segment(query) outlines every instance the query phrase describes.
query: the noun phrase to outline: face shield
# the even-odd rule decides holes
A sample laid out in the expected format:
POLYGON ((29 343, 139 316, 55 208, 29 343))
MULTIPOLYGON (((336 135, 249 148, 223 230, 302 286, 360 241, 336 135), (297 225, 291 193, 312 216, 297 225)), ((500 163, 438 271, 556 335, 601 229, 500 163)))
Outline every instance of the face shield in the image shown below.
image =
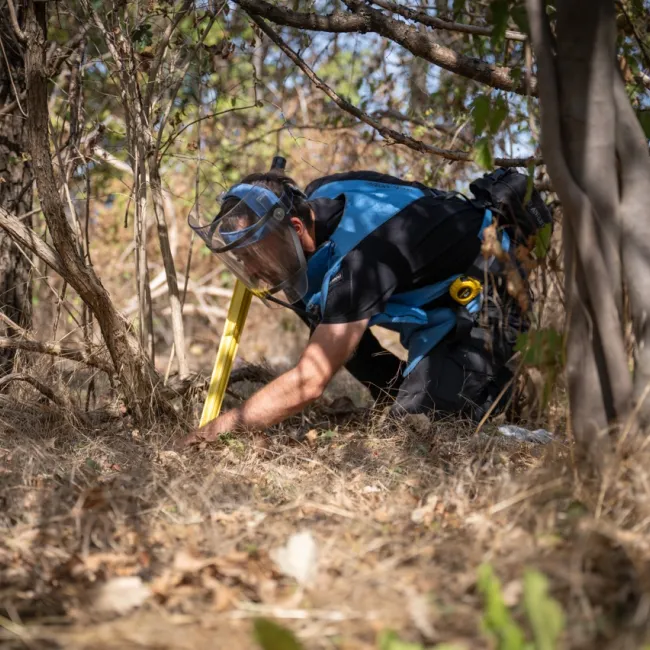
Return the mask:
POLYGON ((301 299, 307 291, 306 260, 296 232, 290 221, 293 199, 292 190, 287 190, 279 197, 265 187, 247 184, 239 184, 230 189, 220 200, 221 208, 218 216, 209 223, 199 223, 193 215, 189 218, 189 224, 205 243, 242 282, 256 295, 262 298, 269 295, 283 294, 287 302, 294 303, 301 299))

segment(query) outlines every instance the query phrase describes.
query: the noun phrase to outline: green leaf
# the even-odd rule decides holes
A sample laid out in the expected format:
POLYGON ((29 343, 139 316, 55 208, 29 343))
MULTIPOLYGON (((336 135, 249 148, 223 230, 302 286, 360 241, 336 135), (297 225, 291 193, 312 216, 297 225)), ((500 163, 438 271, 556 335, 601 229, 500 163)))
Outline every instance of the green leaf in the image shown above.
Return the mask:
POLYGON ((503 600, 500 581, 494 574, 492 567, 488 564, 484 564, 479 567, 478 576, 478 589, 483 597, 484 605, 483 624, 485 628, 495 640, 497 650, 524 650, 525 637, 522 630, 512 618, 510 613, 503 600))
POLYGON ((85 460, 85 465, 91 469, 97 472, 101 472, 101 465, 88 456, 85 460))
POLYGON ((488 119, 489 130, 492 135, 497 133, 508 113, 508 105, 504 97, 500 94, 496 99, 489 114, 488 119))
POLYGON ((646 138, 650 139, 650 110, 646 110, 644 111, 640 111, 636 114, 644 131, 646 138))
POLYGON ((560 604, 548 595, 548 579, 542 574, 533 570, 527 570, 524 575, 524 604, 528 618, 530 622, 535 642, 535 650, 556 650, 558 640, 565 626, 565 618, 560 604))
POLYGON ((564 354, 564 337, 562 333, 553 328, 544 328, 519 334, 515 346, 515 350, 522 353, 522 360, 524 364, 543 369, 559 366, 563 366, 564 354))
POLYGON ((552 224, 548 223, 537 231, 535 238, 535 243, 534 252, 537 259, 541 260, 549 253, 552 233, 552 224))
POLYGON ((477 136, 483 133, 487 125, 491 109, 491 104, 489 96, 485 94, 481 94, 474 98, 472 109, 472 117, 474 125, 474 130, 477 136))
POLYGON ((379 650, 425 650, 421 644, 407 642, 400 639, 396 632, 390 630, 382 632, 379 638, 378 646, 379 650))
POLYGON ((520 5, 512 8, 511 13, 512 18, 515 23, 520 31, 528 35, 530 31, 527 12, 525 5, 520 5))
POLYGON ((465 11, 465 7, 466 1, 464 0, 454 0, 453 3, 453 10, 455 17, 459 13, 465 11))
POLYGON ((148 23, 142 23, 133 30, 130 37, 139 50, 140 49, 150 46, 153 41, 152 26, 148 23))
POLYGON ((483 169, 490 170, 493 166, 493 160, 490 142, 488 138, 484 137, 479 139, 476 143, 475 148, 475 160, 483 169))
POLYGON ((262 618, 254 620, 254 633, 255 639, 263 650, 304 650, 303 646, 297 639, 292 631, 272 621, 262 618))
POLYGON ((492 19, 493 29, 491 37, 492 45, 497 46, 504 42, 509 15, 508 0, 492 0, 490 7, 492 19))

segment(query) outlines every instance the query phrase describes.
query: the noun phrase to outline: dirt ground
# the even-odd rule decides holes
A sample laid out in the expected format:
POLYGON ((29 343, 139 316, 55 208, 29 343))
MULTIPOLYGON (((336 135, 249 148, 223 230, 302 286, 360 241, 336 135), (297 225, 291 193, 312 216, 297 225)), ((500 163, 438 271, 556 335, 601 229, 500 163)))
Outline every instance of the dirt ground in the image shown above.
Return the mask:
POLYGON ((343 379, 336 394, 268 436, 223 437, 219 444, 179 454, 170 448, 183 429, 162 422, 150 430, 136 430, 127 417, 101 420, 79 428, 48 404, 35 401, 30 388, 13 388, 11 395, 0 395, 0 648, 122 649, 127 648, 256 648, 251 625, 256 616, 272 619, 295 631, 307 649, 373 649, 381 632, 394 629, 403 640, 431 647, 446 641, 466 650, 497 647, 482 630, 483 602, 477 588, 477 568, 487 561, 503 584, 503 596, 515 619, 523 622, 522 581, 525 569, 534 567, 549 577, 552 595, 560 602, 568 622, 560 648, 641 648, 646 634, 650 595, 647 566, 648 489, 645 461, 619 468, 608 487, 579 480, 572 466, 570 443, 560 432, 551 446, 516 443, 498 435, 492 425, 476 436, 472 426, 456 422, 431 423, 421 418, 395 424, 382 412, 353 406, 343 379), (309 544, 278 551, 300 532, 309 544), (300 564, 298 574, 285 564, 287 554, 300 564))

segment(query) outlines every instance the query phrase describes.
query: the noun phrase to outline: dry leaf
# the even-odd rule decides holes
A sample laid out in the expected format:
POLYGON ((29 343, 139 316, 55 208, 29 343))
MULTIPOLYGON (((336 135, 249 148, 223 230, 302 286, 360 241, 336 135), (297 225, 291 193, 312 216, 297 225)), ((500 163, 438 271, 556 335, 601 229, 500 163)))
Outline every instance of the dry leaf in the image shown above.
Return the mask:
POLYGON ((282 573, 293 578, 302 586, 306 586, 312 582, 315 576, 317 568, 317 545, 315 539, 309 531, 304 531, 291 536, 285 546, 274 549, 270 555, 282 573))
POLYGON ((124 615, 142 605, 151 594, 151 589, 143 583, 141 578, 136 576, 113 578, 98 588, 93 599, 91 607, 97 612, 124 615))

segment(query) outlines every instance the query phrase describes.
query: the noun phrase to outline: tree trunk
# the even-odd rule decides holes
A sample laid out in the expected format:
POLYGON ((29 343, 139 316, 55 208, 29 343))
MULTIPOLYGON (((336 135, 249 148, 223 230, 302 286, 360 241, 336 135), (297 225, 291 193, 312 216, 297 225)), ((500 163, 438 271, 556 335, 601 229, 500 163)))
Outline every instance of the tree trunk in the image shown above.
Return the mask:
POLYGON ((532 39, 537 57, 539 91, 542 113, 542 149, 550 174, 564 208, 564 237, 566 284, 568 303, 568 328, 567 371, 573 431, 582 451, 590 454, 597 468, 603 466, 606 435, 618 429, 633 413, 634 399, 646 401, 641 414, 650 413, 647 397, 650 387, 650 372, 647 368, 650 333, 647 322, 650 305, 648 289, 650 230, 647 224, 647 188, 650 184, 650 162, 646 143, 627 96, 615 59, 616 30, 614 0, 577 0, 557 4, 556 38, 550 30, 544 0, 527 0, 532 39), (631 374, 624 340, 623 277, 626 281, 637 342, 635 378, 631 374))
MULTIPOLYGON (((22 103, 0 119, 0 205, 10 212, 21 215, 32 211, 33 179, 31 163, 27 154, 26 121, 21 111, 22 103)), ((25 329, 30 328, 32 319, 31 299, 30 260, 15 244, 5 230, 0 230, 0 310, 21 327, 25 329)), ((5 12, 0 17, 0 37, 3 43, 4 53, 0 62, 0 107, 5 106, 16 100, 16 94, 21 95, 25 89, 24 58, 22 48, 13 31, 5 12)), ((11 372, 16 350, 5 349, 0 351, 0 377, 11 372)), ((0 323, 0 336, 5 337, 18 334, 5 324, 0 323)), ((26 225, 31 225, 31 216, 24 219, 26 225)))

